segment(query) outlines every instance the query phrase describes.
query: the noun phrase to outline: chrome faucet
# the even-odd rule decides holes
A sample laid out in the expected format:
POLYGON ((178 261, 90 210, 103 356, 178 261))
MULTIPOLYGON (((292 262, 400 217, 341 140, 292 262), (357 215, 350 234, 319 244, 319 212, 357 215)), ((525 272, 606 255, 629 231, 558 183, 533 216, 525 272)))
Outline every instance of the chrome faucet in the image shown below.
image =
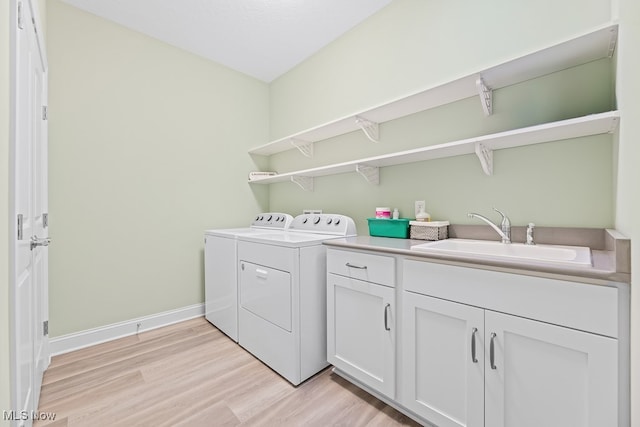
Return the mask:
POLYGON ((481 220, 485 222, 489 225, 500 235, 502 239, 502 243, 507 244, 511 244, 511 224, 509 218, 503 213, 495 208, 492 208, 502 216, 501 227, 499 228, 490 220, 484 216, 476 213, 468 213, 468 217, 472 218, 476 218, 481 220))

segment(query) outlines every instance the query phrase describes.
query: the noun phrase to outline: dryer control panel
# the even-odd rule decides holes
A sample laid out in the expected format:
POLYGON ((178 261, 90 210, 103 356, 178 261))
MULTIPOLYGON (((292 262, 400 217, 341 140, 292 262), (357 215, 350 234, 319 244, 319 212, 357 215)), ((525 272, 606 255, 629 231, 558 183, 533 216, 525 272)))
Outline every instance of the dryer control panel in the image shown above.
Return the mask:
POLYGON ((319 234, 323 234, 343 236, 355 236, 357 233, 355 224, 352 218, 339 214, 326 214, 304 214, 296 216, 293 220, 289 228, 290 231, 309 232, 319 234))
POLYGON ((288 229, 294 218, 291 215, 283 213, 278 213, 268 212, 266 213, 261 213, 256 216, 251 224, 251 228, 264 228, 280 230, 284 230, 288 229))

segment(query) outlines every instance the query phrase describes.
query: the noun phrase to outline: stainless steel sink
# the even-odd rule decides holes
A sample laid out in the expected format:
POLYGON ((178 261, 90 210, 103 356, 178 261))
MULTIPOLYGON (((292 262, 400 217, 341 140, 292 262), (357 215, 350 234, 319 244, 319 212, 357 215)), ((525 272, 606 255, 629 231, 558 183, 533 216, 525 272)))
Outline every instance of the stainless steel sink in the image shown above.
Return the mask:
POLYGON ((475 256, 486 258, 504 258, 513 260, 550 262, 574 266, 583 266, 588 267, 592 265, 590 248, 586 247, 551 245, 527 245, 519 243, 506 244, 495 241, 491 241, 460 239, 447 239, 412 246, 412 249, 426 252, 456 255, 475 256))

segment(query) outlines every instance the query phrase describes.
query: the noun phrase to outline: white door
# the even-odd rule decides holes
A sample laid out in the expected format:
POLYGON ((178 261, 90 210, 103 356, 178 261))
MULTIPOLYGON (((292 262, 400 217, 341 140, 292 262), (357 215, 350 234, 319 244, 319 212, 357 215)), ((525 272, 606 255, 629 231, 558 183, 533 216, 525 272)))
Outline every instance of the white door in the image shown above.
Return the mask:
POLYGON ((617 340, 597 335, 495 312, 487 311, 485 315, 485 378, 486 426, 497 427, 591 427, 618 426, 618 384, 617 340))
POLYGON ((409 292, 404 292, 403 311, 404 326, 402 375, 404 391, 402 404, 439 427, 484 427, 484 310, 474 307, 409 292))
POLYGON ((245 261, 240 261, 239 281, 240 285, 240 305, 243 309, 248 311, 268 322, 288 332, 292 332, 292 316, 293 294, 291 273, 245 261))
POLYGON ((393 288, 336 275, 329 273, 327 285, 327 360, 342 371, 375 390, 394 399, 395 389, 395 293, 393 288))
MULTIPOLYGON (((48 317, 48 250, 46 246, 48 235, 47 214, 48 206, 47 167, 47 131, 45 106, 47 98, 47 72, 43 41, 37 30, 38 20, 37 1, 22 0, 15 2, 17 17, 14 23, 16 58, 14 80, 16 91, 13 103, 15 124, 12 142, 14 157, 14 166, 12 175, 13 189, 13 213, 16 220, 13 235, 14 268, 11 281, 12 305, 12 355, 13 363, 12 400, 16 410, 29 414, 36 410, 43 373, 49 361, 47 332, 45 322, 48 317)), ((32 425, 31 417, 20 417, 20 425, 32 425)))

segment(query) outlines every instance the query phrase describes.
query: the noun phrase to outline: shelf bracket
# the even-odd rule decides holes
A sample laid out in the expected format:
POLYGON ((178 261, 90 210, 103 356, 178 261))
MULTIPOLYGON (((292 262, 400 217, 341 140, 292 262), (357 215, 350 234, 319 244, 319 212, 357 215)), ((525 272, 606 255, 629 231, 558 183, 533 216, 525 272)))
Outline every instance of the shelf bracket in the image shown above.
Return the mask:
POLYGON ((379 127, 378 123, 368 120, 359 116, 355 116, 355 123, 361 128, 365 135, 370 141, 375 142, 379 142, 379 127))
POLYGON ((313 177, 303 176, 290 176, 291 182, 292 182, 296 184, 305 191, 313 191, 314 189, 314 179, 313 177))
POLYGON ((312 142, 308 142, 293 138, 291 138, 290 143, 302 153, 305 157, 309 157, 309 158, 313 157, 314 151, 313 149, 314 145, 312 142))
POLYGON ((612 134, 615 132, 618 125, 619 119, 618 117, 614 117, 611 122, 611 125, 609 131, 606 133, 612 134))
POLYGON ((490 176, 493 175, 493 150, 489 149, 484 145, 480 143, 475 143, 475 153, 479 159, 483 170, 485 174, 490 176))
POLYGON ((379 183, 379 167, 374 166, 370 166, 363 164, 356 165, 356 170, 360 175, 364 177, 367 182, 371 184, 378 185, 379 183))
POLYGON ((618 35, 617 27, 615 27, 610 29, 610 39, 608 51, 608 58, 612 58, 614 54, 616 46, 618 35))
POLYGON ((481 75, 476 81, 476 85, 477 89, 485 116, 490 116, 492 113, 492 89, 486 86, 486 85, 481 75))

